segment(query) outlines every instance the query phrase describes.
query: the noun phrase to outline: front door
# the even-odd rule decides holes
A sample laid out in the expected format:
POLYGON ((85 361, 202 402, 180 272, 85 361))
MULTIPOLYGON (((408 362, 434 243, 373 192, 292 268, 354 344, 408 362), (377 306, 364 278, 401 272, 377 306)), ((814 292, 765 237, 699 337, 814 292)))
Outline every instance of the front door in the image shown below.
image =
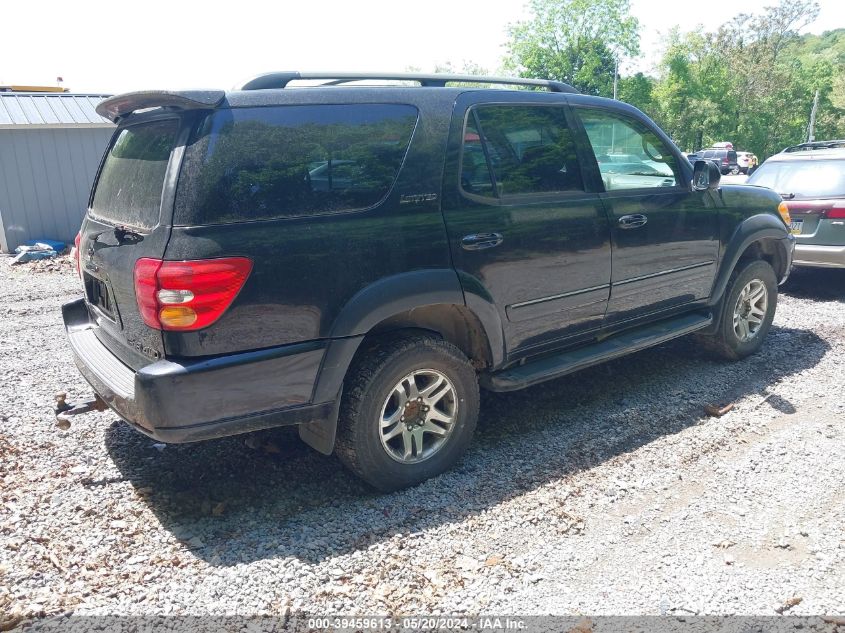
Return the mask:
POLYGON ((569 338, 588 335, 601 327, 609 295, 610 273, 610 228, 599 194, 585 182, 566 103, 559 96, 535 95, 536 102, 458 103, 451 138, 453 158, 444 179, 444 211, 453 259, 466 291, 484 294, 500 314, 509 359, 534 353, 569 338))
POLYGON ((663 311, 670 311, 682 305, 709 297, 716 272, 719 242, 718 215, 708 192, 692 191, 680 163, 679 155, 643 120, 603 108, 575 107, 594 152, 605 193, 601 195, 609 215, 613 245, 611 291, 605 324, 611 326, 663 311))

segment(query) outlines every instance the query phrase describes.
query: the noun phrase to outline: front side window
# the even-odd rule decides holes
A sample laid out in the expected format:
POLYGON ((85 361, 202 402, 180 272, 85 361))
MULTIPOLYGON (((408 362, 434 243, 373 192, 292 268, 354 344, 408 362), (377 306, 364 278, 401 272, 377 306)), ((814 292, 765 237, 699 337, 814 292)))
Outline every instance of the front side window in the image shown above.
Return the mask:
POLYGON ((220 110, 208 116, 194 134, 188 145, 177 192, 175 224, 207 224, 293 217, 360 210, 374 206, 385 198, 395 182, 414 131, 418 115, 417 109, 409 105, 377 104, 287 106, 220 110))
POLYGON ((605 111, 582 109, 579 113, 596 157, 604 186, 607 191, 676 186, 679 181, 675 158, 665 143, 643 124, 633 119, 605 111))
POLYGON ((470 110, 465 128, 461 172, 461 183, 464 191, 487 197, 504 197, 518 195, 584 191, 584 187, 572 133, 568 126, 563 108, 554 106, 496 105, 483 105, 470 110))
POLYGON ((107 153, 95 188, 90 211, 91 215, 115 224, 150 229, 159 223, 162 192, 169 160, 179 129, 179 120, 167 119, 129 126, 119 131, 107 153))

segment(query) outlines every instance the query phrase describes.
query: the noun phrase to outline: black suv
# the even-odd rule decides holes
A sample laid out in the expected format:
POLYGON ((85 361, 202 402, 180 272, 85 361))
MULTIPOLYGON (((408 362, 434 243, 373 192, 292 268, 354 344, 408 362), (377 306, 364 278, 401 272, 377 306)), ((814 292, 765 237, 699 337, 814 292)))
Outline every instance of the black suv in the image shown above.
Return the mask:
POLYGON ((723 355, 737 359, 758 350, 774 316, 778 285, 791 267, 793 240, 777 210, 781 197, 768 189, 744 186, 718 188, 719 172, 709 160, 690 165, 663 132, 639 110, 616 101, 581 95, 565 84, 550 81, 435 75, 366 75, 276 73, 257 77, 233 92, 135 92, 105 100, 97 111, 119 124, 98 172, 76 248, 85 297, 63 307, 64 320, 78 367, 100 397, 137 430, 164 442, 185 442, 298 423, 302 439, 322 453, 336 452, 350 469, 383 491, 411 485, 450 468, 470 443, 479 408, 479 385, 494 391, 516 390, 695 331, 723 355), (403 85, 360 85, 360 79, 401 80, 403 85), (323 86, 293 87, 299 79, 323 80, 323 86), (478 88, 479 83, 510 85, 519 89, 478 88))
POLYGON ((689 155, 688 159, 692 161, 700 159, 714 162, 718 167, 722 175, 732 174, 736 174, 740 173, 737 152, 733 150, 725 148, 706 148, 689 155))

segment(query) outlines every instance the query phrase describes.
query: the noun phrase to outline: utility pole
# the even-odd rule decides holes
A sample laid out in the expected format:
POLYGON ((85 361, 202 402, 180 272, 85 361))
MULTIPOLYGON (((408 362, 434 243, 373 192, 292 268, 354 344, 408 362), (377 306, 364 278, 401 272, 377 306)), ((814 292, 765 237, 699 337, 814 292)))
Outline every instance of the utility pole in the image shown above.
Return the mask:
POLYGON ((614 78, 613 85, 613 99, 616 100, 618 91, 618 72, 619 58, 617 53, 615 60, 614 78))
POLYGON ((815 125, 818 106, 819 94, 819 90, 816 88, 813 104, 811 111, 810 119, 808 128, 808 132, 807 143, 815 141, 815 125))

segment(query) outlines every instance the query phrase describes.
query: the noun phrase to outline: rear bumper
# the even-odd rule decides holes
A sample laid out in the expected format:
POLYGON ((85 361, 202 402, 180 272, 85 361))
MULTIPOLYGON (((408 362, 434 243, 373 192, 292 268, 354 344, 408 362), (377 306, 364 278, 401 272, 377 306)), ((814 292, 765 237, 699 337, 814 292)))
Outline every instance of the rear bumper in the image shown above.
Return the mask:
POLYGON ((138 430, 160 441, 179 443, 220 437, 272 427, 330 420, 336 411, 334 399, 313 403, 312 398, 327 344, 324 340, 198 360, 176 359, 155 361, 136 371, 126 365, 99 340, 96 325, 91 322, 83 299, 63 305, 63 318, 77 367, 98 395, 121 417, 138 430))
POLYGON ((841 268, 845 268, 845 246, 828 246, 804 244, 796 244, 793 260, 794 265, 799 266, 841 268))

